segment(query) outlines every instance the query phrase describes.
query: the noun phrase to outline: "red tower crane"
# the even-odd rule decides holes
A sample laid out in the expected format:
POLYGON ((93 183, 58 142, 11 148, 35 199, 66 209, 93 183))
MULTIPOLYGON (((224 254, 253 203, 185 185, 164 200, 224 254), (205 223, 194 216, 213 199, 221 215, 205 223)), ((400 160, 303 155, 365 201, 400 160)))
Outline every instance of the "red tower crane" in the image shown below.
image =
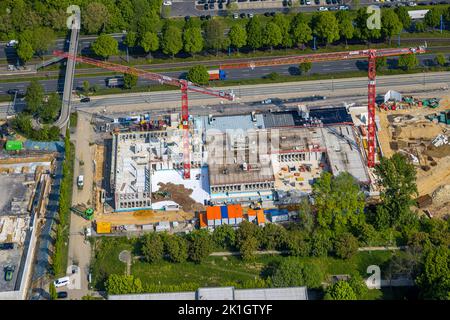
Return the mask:
POLYGON ((113 71, 122 73, 131 74, 146 79, 158 82, 162 84, 166 84, 176 86, 181 89, 182 111, 183 143, 183 179, 190 179, 190 170, 191 166, 190 155, 189 132, 189 119, 188 96, 188 91, 192 91, 217 97, 233 101, 235 97, 233 91, 215 90, 208 88, 199 86, 189 81, 181 79, 177 79, 167 76, 131 67, 105 61, 101 61, 85 57, 76 56, 62 51, 54 51, 53 55, 74 60, 80 62, 96 66, 113 71))
POLYGON ((219 66, 223 70, 228 69, 253 68, 265 66, 296 64, 310 62, 329 61, 368 58, 368 154, 368 167, 375 167, 375 161, 376 144, 375 139, 375 110, 376 88, 376 58, 383 57, 396 56, 419 53, 424 53, 426 48, 421 46, 414 48, 400 48, 378 49, 372 49, 352 51, 342 52, 323 53, 313 54, 307 54, 299 56, 290 56, 285 58, 267 59, 263 59, 255 61, 231 63, 219 66))

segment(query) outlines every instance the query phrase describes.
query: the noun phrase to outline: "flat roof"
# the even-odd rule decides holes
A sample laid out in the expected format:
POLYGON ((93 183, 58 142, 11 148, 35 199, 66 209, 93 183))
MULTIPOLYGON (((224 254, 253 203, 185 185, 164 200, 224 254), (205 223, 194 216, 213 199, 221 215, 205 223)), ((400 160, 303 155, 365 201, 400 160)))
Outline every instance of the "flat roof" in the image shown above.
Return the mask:
POLYGON ((212 116, 210 119, 207 115, 203 117, 203 127, 207 130, 219 130, 224 132, 227 130, 241 130, 260 129, 264 129, 264 123, 262 114, 255 114, 255 121, 252 121, 252 114, 247 114, 245 115, 238 115, 216 116, 212 116))
POLYGON ((229 164, 219 165, 212 163, 209 166, 209 178, 211 186, 222 185, 236 184, 245 183, 254 183, 263 182, 274 181, 275 179, 272 168, 270 163, 258 164, 258 169, 254 170, 253 169, 245 171, 241 168, 243 167, 239 164, 229 164))
POLYGON ((343 172, 347 172, 353 176, 357 180, 361 183, 369 183, 370 181, 363 158, 360 147, 357 144, 353 126, 349 125, 339 125, 337 126, 330 126, 321 128, 324 138, 331 170, 334 175, 338 175, 343 172))

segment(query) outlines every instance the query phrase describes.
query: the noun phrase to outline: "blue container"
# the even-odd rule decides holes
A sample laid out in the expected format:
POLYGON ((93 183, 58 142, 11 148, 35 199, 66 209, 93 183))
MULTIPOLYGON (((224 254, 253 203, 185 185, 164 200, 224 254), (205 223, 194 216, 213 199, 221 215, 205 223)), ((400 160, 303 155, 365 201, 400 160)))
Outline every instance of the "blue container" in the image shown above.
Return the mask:
POLYGON ((221 213, 221 218, 224 219, 228 219, 228 210, 227 206, 222 206, 220 207, 221 213))
POLYGON ((219 70, 219 79, 222 80, 226 80, 226 72, 223 70, 219 70))

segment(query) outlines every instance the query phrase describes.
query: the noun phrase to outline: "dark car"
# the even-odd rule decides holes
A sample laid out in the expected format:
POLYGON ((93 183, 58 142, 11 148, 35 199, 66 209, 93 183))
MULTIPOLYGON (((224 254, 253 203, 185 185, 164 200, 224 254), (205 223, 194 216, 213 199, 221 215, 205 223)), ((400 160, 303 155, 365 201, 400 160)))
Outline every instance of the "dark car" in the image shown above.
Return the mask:
POLYGON ((240 16, 240 18, 245 18, 246 16, 246 14, 245 13, 241 13, 240 16))
POLYGON ((191 17, 189 16, 185 16, 184 20, 185 18, 185 21, 189 21, 191 17))
POLYGON ((203 4, 207 1, 205 0, 199 0, 198 3, 199 4, 203 4))
POLYGON ((5 274, 5 281, 11 281, 13 278, 13 274, 15 270, 15 268, 10 266, 6 266, 4 270, 5 274))
POLYGON ((58 299, 62 299, 67 298, 68 294, 66 291, 62 291, 57 293, 57 297, 58 299))
POLYGON ((337 4, 337 1, 336 0, 332 0, 332 4, 337 4))
POLYGON ((210 3, 209 5, 209 9, 214 9, 215 5, 214 3, 210 3))
POLYGON ((305 5, 305 0, 300 0, 300 4, 303 5, 305 5))
POLYGON ((318 5, 320 4, 320 0, 314 0, 315 4, 318 5))
POLYGON ((211 15, 207 15, 206 18, 206 20, 210 20, 211 19, 211 15))
POLYGON ((288 4, 288 1, 287 0, 283 0, 282 4, 285 8, 288 4))
POLYGON ((270 12, 266 12, 265 11, 264 16, 269 17, 270 16, 270 12))
POLYGON ((331 0, 326 0, 326 4, 329 4, 327 5, 331 4, 331 0))
POLYGON ((0 250, 10 250, 14 249, 14 243, 0 243, 0 250))
POLYGON ((273 18, 276 14, 276 12, 271 12, 270 14, 273 18))
POLYGON ((208 10, 209 7, 207 3, 205 4, 204 5, 204 10, 208 10))
POLYGON ((84 97, 86 98, 82 98, 80 101, 80 102, 85 103, 90 102, 90 98, 88 97, 84 97))
POLYGON ((222 10, 223 8, 223 4, 221 1, 218 5, 218 9, 222 10))
POLYGON ((20 91, 19 89, 9 89, 7 92, 7 93, 12 95, 17 93, 18 95, 20 91))

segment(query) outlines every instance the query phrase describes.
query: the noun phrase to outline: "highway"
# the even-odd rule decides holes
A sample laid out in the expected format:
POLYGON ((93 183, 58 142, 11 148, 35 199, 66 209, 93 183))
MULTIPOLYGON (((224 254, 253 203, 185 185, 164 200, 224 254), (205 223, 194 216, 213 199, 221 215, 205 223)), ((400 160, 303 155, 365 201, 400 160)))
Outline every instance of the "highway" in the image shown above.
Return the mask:
MULTIPOLYGON (((242 80, 256 78, 260 78, 273 72, 277 72, 281 75, 299 75, 298 65, 280 65, 257 68, 253 70, 249 69, 239 69, 227 70, 227 80, 242 80)), ((353 71, 363 71, 367 70, 367 62, 364 60, 346 60, 342 61, 333 61, 313 63, 309 74, 328 74, 353 71)), ((83 81, 87 80, 92 85, 96 84, 101 88, 106 88, 106 83, 105 79, 109 77, 104 75, 96 76, 81 76, 74 78, 74 88, 82 86, 83 81)), ((52 79, 48 80, 39 80, 46 92, 63 91, 64 85, 64 79, 52 79)), ((4 94, 10 89, 18 89, 25 91, 30 81, 17 82, 0 83, 0 94, 4 94)), ((421 65, 433 65, 434 54, 417 55, 421 65)), ((186 71, 162 72, 160 73, 176 78, 185 77, 187 70, 186 71)), ((395 67, 397 58, 387 59, 389 67, 395 67)), ((143 79, 138 79, 138 85, 151 85, 150 81, 143 79)))

